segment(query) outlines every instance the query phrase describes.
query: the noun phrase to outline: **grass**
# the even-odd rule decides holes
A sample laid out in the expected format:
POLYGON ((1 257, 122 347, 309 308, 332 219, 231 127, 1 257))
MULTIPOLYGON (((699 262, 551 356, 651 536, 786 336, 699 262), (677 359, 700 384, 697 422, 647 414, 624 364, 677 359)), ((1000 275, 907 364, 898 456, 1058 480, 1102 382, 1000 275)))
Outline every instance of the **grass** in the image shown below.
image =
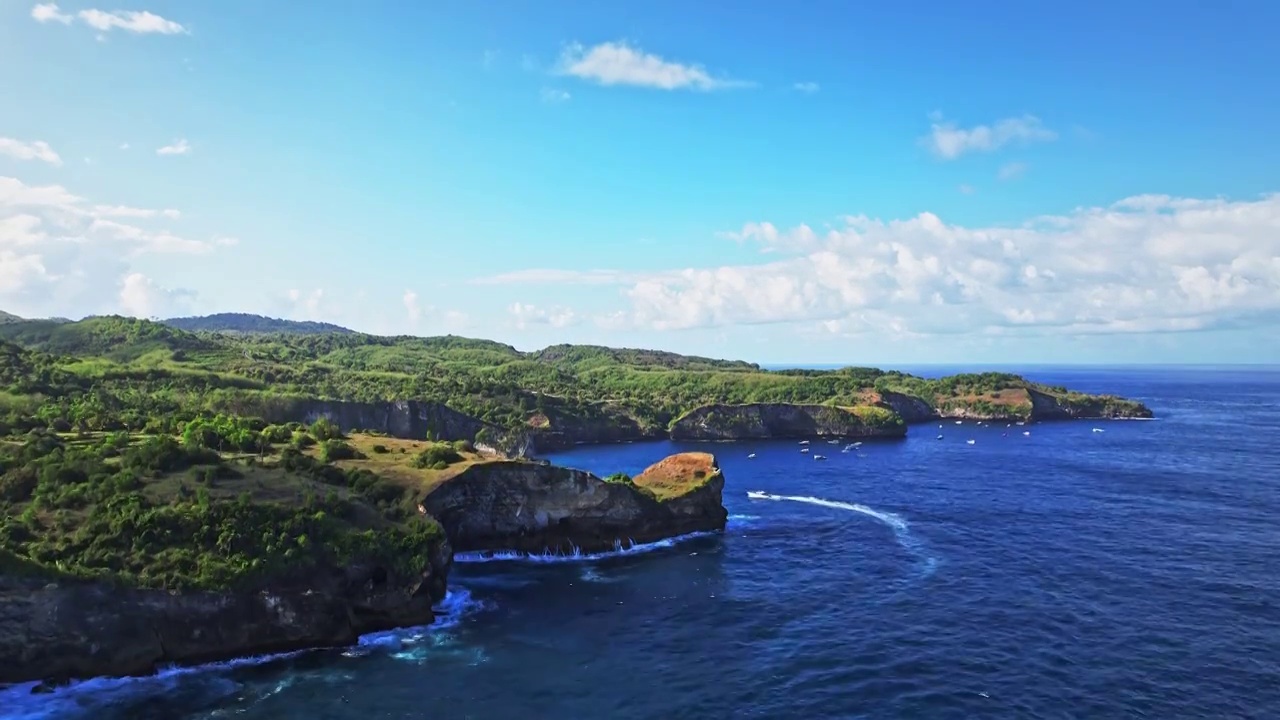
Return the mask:
MULTIPOLYGON (((437 443, 431 441, 393 438, 384 436, 359 433, 349 435, 347 441, 363 457, 333 462, 336 466, 345 470, 362 469, 370 471, 418 496, 425 494, 474 465, 506 459, 469 450, 458 450, 461 460, 451 463, 443 469, 421 468, 415 466, 415 457, 437 443), (383 448, 386 452, 375 451, 375 446, 383 448)), ((311 447, 303 451, 310 456, 318 458, 318 447, 311 447)))
POLYGON ((651 465, 643 472, 631 480, 637 487, 649 491, 660 501, 667 501, 684 496, 702 487, 721 473, 712 454, 700 452, 688 452, 671 456, 651 465))

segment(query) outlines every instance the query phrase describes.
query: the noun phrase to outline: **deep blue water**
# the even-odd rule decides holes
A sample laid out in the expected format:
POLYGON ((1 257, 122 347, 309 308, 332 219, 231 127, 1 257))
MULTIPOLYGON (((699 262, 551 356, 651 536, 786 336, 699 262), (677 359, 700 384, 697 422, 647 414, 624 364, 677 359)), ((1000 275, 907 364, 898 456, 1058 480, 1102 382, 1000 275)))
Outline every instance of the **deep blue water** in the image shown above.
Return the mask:
POLYGON ((157 679, 91 682, 46 698, 0 693, 0 713, 16 717, 321 719, 466 718, 959 718, 1280 717, 1280 371, 1263 369, 1042 369, 1030 373, 1035 379, 1089 391, 1111 391, 1146 400, 1160 418, 1154 421, 1074 422, 1019 427, 915 426, 906 441, 869 443, 852 453, 821 443, 812 447, 830 459, 816 463, 792 441, 706 445, 663 443, 584 448, 556 455, 554 461, 599 472, 637 471, 674 450, 715 451, 727 478, 728 532, 620 558, 559 563, 501 562, 459 565, 444 627, 386 634, 351 652, 327 651, 245 665, 171 673, 157 679), (749 499, 753 490, 796 499, 749 499))

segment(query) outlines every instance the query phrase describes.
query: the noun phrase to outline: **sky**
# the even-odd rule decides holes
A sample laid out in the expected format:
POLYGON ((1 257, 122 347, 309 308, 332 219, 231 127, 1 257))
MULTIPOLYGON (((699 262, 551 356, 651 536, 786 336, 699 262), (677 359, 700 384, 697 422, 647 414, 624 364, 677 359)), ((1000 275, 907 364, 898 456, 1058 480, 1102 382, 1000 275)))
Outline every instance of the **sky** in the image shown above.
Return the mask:
POLYGON ((302 6, 247 0, 86 0, 40 3, 0 0, 0 309, 26 317, 111 314, 159 318, 235 311, 332 322, 370 333, 485 337, 528 349, 564 342, 655 348, 768 363, 1280 363, 1280 43, 1280 5, 1268 0, 1136 2, 849 3, 842 0, 603 3, 551 0, 490 3, 315 0, 302 6))

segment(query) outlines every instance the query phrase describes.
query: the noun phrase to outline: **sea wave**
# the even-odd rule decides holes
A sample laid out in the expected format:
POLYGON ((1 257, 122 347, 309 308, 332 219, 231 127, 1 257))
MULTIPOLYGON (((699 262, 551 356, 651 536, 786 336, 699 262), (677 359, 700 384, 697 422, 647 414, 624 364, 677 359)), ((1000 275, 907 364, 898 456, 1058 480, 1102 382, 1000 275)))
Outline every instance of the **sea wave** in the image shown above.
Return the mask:
POLYGON ((720 534, 719 531, 701 531, 677 536, 649 543, 637 543, 633 540, 615 540, 614 550, 591 553, 585 553, 575 546, 568 552, 553 552, 549 550, 542 553, 530 553, 513 550, 484 551, 455 553, 454 563, 481 563, 504 562, 545 563, 587 562, 647 553, 672 547, 680 543, 699 538, 710 537, 720 534))

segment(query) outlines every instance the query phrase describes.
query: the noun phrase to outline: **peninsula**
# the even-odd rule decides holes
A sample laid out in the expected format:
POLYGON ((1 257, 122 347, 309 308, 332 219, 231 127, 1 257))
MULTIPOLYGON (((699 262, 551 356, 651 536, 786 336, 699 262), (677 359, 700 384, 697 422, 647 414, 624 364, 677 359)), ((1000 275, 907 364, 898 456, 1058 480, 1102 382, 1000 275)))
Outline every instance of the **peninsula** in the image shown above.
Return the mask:
POLYGON ((79 321, 4 319, 0 332, 0 684, 149 672, 161 664, 203 662, 241 655, 348 644, 367 631, 431 622, 431 608, 444 594, 454 551, 587 552, 724 528, 723 477, 713 455, 687 452, 660 461, 634 479, 620 473, 605 478, 535 460, 537 453, 573 445, 654 439, 703 440, 791 437, 902 438, 911 424, 943 417, 1031 421, 1087 417, 1151 417, 1140 402, 1037 385, 1015 375, 992 373, 931 379, 867 368, 769 371, 752 364, 654 351, 561 345, 528 354, 495 342, 455 337, 376 337, 328 326, 235 314, 166 322, 100 316, 79 321))

